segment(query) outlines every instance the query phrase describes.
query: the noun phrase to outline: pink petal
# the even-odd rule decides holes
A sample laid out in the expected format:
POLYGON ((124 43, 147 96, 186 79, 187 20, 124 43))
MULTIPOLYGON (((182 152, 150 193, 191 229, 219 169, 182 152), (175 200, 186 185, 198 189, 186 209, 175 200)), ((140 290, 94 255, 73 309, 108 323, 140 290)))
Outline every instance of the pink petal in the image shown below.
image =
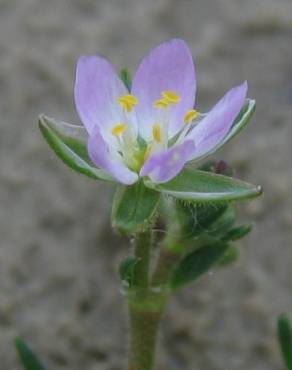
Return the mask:
POLYGON ((138 175, 132 171, 121 161, 110 152, 107 144, 98 130, 95 130, 93 134, 89 136, 88 143, 88 153, 91 159, 96 166, 108 172, 120 182, 127 185, 130 185, 134 183, 138 180, 138 175))
POLYGON ((215 148, 224 138, 229 131, 234 121, 244 104, 247 92, 247 81, 242 84, 229 90, 198 125, 188 134, 186 138, 194 140, 195 144, 195 148, 192 154, 192 159, 196 159, 200 157, 205 156, 215 148))
POLYGON ((176 92, 181 98, 180 102, 170 108, 169 137, 177 133, 183 123, 183 118, 186 112, 193 107, 195 98, 196 82, 194 65, 191 53, 187 45, 183 40, 177 39, 173 39, 154 48, 142 61, 133 79, 132 92, 139 100, 136 110, 139 126, 139 130, 142 137, 147 140, 151 138, 151 133, 152 125, 157 121, 159 111, 153 107, 154 101, 161 98, 161 92, 170 90, 176 92))
POLYGON ((194 143, 188 140, 181 144, 177 146, 172 147, 165 151, 152 155, 145 163, 140 172, 140 177, 147 176, 155 183, 163 183, 168 181, 177 175, 182 169, 187 161, 189 160, 190 156, 194 149, 194 143))
POLYGON ((123 120, 122 110, 117 102, 117 98, 127 93, 126 88, 118 76, 114 68, 107 59, 98 56, 81 56, 78 61, 77 65, 75 86, 74 90, 75 102, 79 117, 90 135, 97 126, 106 138, 108 133, 113 125, 123 120))

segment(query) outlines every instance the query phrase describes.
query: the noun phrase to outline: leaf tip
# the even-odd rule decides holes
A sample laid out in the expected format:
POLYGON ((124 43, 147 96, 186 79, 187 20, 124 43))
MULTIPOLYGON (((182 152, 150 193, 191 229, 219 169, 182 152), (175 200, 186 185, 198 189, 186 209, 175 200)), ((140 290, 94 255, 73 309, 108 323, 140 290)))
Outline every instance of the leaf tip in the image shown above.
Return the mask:
POLYGON ((263 190, 262 186, 258 185, 257 187, 256 185, 257 195, 260 196, 263 194, 263 190))
POLYGON ((18 337, 16 337, 13 339, 14 345, 17 349, 22 345, 23 341, 20 337, 16 336, 18 337))
POLYGON ((41 125, 44 126, 46 125, 47 116, 43 113, 42 113, 38 115, 38 123, 40 127, 41 125))

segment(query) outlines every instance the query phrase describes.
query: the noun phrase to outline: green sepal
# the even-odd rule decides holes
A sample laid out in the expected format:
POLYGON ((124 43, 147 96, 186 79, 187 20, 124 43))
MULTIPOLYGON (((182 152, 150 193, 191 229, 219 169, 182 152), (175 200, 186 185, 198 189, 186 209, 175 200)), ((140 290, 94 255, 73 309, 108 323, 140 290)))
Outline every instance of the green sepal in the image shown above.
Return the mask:
POLYGON ((50 118, 44 115, 40 115, 39 120, 39 128, 44 138, 55 153, 64 163, 77 172, 94 179, 98 179, 108 181, 115 181, 111 176, 104 171, 95 167, 92 163, 88 155, 86 141, 87 143, 87 134, 84 127, 70 124, 50 118))
POLYGON ((132 79, 131 74, 128 69, 124 68, 123 70, 122 68, 119 74, 119 75, 121 79, 124 83, 128 90, 130 92, 132 84, 132 79))
POLYGON ((286 366, 288 370, 292 370, 292 328, 288 318, 287 314, 283 314, 279 316, 278 321, 278 338, 283 359, 284 359, 286 366))
POLYGON ((134 284, 135 280, 135 269, 137 265, 138 262, 136 258, 130 257, 121 262, 119 269, 119 274, 122 281, 128 283, 126 284, 130 287, 134 284))
POLYGON ((16 337, 15 342, 15 347, 19 356, 21 362, 25 370, 46 370, 46 368, 38 357, 28 346, 22 339, 16 337))
POLYGON ((241 200, 253 198, 259 196, 262 192, 261 187, 257 186, 229 177, 208 172, 185 168, 173 179, 168 182, 160 184, 155 184, 148 180, 145 180, 145 185, 162 193, 183 200, 196 203, 214 203, 241 200))
POLYGON ((239 250, 236 246, 232 245, 229 245, 229 247, 220 260, 219 259, 218 265, 220 266, 224 266, 228 265, 237 261, 240 255, 239 250))
MULTIPOLYGON (((255 111, 256 107, 256 100, 246 99, 246 103, 245 104, 236 118, 230 130, 224 139, 207 154, 208 157, 218 150, 244 129, 250 121, 255 111)), ((196 161, 200 160, 203 157, 207 157, 204 155, 201 157, 196 158, 196 161)))
POLYGON ((203 246, 199 249, 192 252, 183 257, 177 264, 174 268, 171 277, 170 284, 173 289, 176 289, 182 286, 195 280, 208 271, 219 262, 229 248, 228 244, 223 242, 219 242, 211 242, 203 246))
POLYGON ((217 150, 228 142, 235 136, 241 132, 250 121, 255 111, 256 107, 256 101, 251 99, 247 99, 245 104, 238 115, 234 122, 231 129, 227 135, 224 139, 215 150, 217 151, 217 150))
POLYGON ((126 234, 131 234, 142 231, 149 226, 155 215, 160 196, 159 193, 144 186, 143 182, 140 181, 130 186, 119 186, 114 198, 112 212, 112 223, 113 227, 126 234))
POLYGON ((234 241, 238 240, 242 238, 251 232, 253 228, 253 224, 245 224, 237 226, 236 226, 228 231, 223 237, 222 240, 227 241, 234 241))

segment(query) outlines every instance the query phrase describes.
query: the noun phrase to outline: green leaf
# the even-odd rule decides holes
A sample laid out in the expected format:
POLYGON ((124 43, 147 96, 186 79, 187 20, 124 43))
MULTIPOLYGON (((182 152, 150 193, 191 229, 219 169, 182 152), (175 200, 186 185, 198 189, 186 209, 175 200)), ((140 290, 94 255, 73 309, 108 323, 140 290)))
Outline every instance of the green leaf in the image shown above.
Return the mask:
POLYGON ((125 68, 121 70, 119 75, 120 75, 121 80, 123 81, 129 92, 131 90, 132 82, 131 74, 128 69, 125 69, 125 68))
POLYGON ((257 186, 229 177, 208 172, 189 169, 186 168, 182 171, 173 179, 166 183, 160 184, 155 184, 146 179, 145 185, 160 192, 174 197, 183 200, 200 203, 214 203, 218 202, 240 200, 252 198, 259 196, 262 192, 261 187, 257 186))
POLYGON ((230 264, 233 263, 238 260, 239 256, 239 250, 234 245, 230 245, 229 247, 220 260, 219 259, 218 265, 221 266, 225 266, 230 264))
POLYGON ((182 236, 186 238, 192 238, 197 236, 204 232, 210 228, 212 224, 218 220, 222 216, 228 206, 222 205, 205 204, 201 205, 189 203, 186 203, 182 201, 176 201, 176 207, 178 219, 181 227, 182 236))
POLYGON ((212 268, 215 265, 219 262, 226 252, 229 246, 227 243, 219 242, 211 242, 211 243, 204 245, 198 250, 196 250, 185 256, 182 260, 178 262, 173 271, 170 283, 172 288, 175 289, 182 286, 195 280, 212 268))
POLYGON ((126 259, 120 264, 119 273, 122 281, 123 281, 127 282, 129 286, 132 286, 134 282, 135 278, 135 268, 138 262, 138 261, 136 258, 130 257, 126 259))
POLYGON ((227 207, 224 213, 206 230, 205 229, 205 234, 214 238, 218 239, 223 240, 223 238, 230 230, 234 224, 236 219, 236 216, 235 207, 231 205, 231 206, 227 207))
POLYGON ((133 233, 145 230, 145 228, 152 220, 157 208, 160 195, 159 193, 144 186, 143 182, 141 181, 131 186, 120 186, 117 190, 113 203, 112 220, 113 227, 114 227, 125 233, 133 233))
POLYGON ((46 370, 46 368, 41 362, 37 356, 27 345, 22 339, 16 337, 15 342, 15 346, 19 356, 21 362, 25 370, 46 370))
POLYGON ((290 324, 288 316, 285 314, 283 314, 279 316, 278 321, 278 338, 282 355, 288 370, 292 370, 292 331, 291 324, 290 324))
POLYGON ((99 179, 109 181, 115 181, 111 176, 104 171, 95 167, 88 156, 86 143, 87 141, 87 134, 84 127, 70 124, 50 118, 42 114, 39 118, 39 128, 45 139, 49 145, 60 159, 72 169, 89 177, 95 179, 99 179))
POLYGON ((227 241, 234 241, 238 240, 242 238, 251 232, 253 227, 253 224, 244 224, 235 227, 230 230, 223 236, 222 240, 227 241))

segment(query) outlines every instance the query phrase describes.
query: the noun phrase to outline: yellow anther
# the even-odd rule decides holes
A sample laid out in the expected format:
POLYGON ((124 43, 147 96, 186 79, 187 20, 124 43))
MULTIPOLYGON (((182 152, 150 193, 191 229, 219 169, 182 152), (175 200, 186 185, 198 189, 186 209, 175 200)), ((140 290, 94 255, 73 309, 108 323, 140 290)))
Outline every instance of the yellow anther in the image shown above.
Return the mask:
POLYGON ((124 133, 127 128, 127 125, 123 123, 118 123, 118 124, 114 126, 111 130, 112 135, 117 136, 118 136, 124 133))
POLYGON ((161 128, 159 123, 155 123, 153 126, 152 131, 153 138, 156 142, 160 143, 162 141, 162 137, 161 128))
POLYGON ((165 109, 169 106, 169 102, 165 99, 161 98, 163 99, 156 100, 154 103, 154 107, 160 109, 165 109))
POLYGON ((134 95, 128 94, 123 96, 122 96, 117 99, 118 103, 128 112, 131 112, 134 106, 138 104, 138 100, 134 95))
POLYGON ((180 102, 180 99, 179 95, 178 95, 173 91, 163 91, 162 94, 163 98, 170 104, 176 104, 176 103, 180 102))
POLYGON ((187 124, 191 123, 194 119, 198 117, 199 113, 197 110, 192 110, 194 109, 190 110, 185 114, 184 118, 184 122, 187 124))
POLYGON ((137 105, 138 104, 138 100, 134 95, 128 94, 121 97, 121 99, 122 99, 133 105, 137 105))

